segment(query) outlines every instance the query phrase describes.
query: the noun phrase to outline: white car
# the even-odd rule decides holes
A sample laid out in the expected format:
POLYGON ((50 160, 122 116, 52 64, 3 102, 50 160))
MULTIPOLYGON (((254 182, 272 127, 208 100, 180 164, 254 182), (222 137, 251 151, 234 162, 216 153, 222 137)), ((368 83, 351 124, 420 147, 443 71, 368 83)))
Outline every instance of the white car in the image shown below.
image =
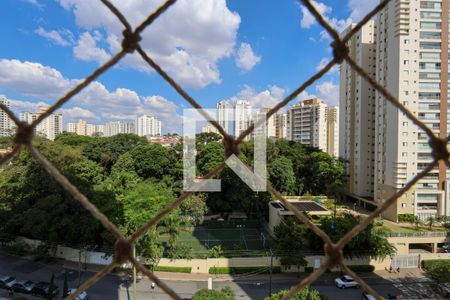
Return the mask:
POLYGON ((2 288, 6 289, 11 288, 12 285, 16 282, 16 278, 12 276, 0 276, 0 288, 2 288))
MULTIPOLYGON (((87 300, 89 298, 87 292, 84 291, 80 293, 74 300, 87 300)), ((77 290, 74 288, 69 288, 68 293, 69 295, 75 292, 77 290)))
POLYGON ((445 252, 450 252, 450 244, 448 244, 441 247, 443 248, 445 252))
POLYGON ((356 282, 351 276, 345 275, 344 276, 336 278, 335 281, 336 286, 343 289, 344 288, 352 287, 359 288, 359 283, 356 282))

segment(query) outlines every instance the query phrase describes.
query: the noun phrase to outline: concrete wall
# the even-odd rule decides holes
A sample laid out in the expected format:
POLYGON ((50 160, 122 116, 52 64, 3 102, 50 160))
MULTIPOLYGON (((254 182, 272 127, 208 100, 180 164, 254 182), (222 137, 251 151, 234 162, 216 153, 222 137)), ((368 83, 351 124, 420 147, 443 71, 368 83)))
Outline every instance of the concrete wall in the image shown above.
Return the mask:
MULTIPOLYGON (((159 266, 187 267, 192 267, 192 273, 208 273, 210 268, 215 267, 270 267, 271 257, 241 257, 243 258, 194 259, 190 260, 182 259, 174 260, 163 258, 158 263, 159 266)), ((85 251, 63 246, 58 246, 56 250, 56 257, 70 261, 92 264, 106 265, 112 262, 112 256, 108 256, 104 253, 100 252, 85 251)), ((449 237, 389 237, 388 241, 393 244, 397 249, 397 254, 408 254, 409 243, 425 243, 434 244, 448 242, 450 241, 449 237)), ((376 270, 383 270, 391 265, 391 258, 387 258, 383 260, 379 260, 368 258, 362 258, 357 257, 350 259, 345 259, 345 264, 350 265, 374 265, 376 270)), ((420 260, 441 259, 450 259, 450 253, 420 253, 420 260)), ((326 258, 323 256, 305 256, 308 263, 307 267, 315 267, 323 263, 326 258)), ((24 243, 34 248, 43 243, 41 241, 18 237, 15 241, 24 243)), ((293 272, 304 271, 303 267, 299 269, 295 266, 288 268, 282 268, 282 272, 293 272)), ((279 259, 274 257, 273 262, 274 267, 280 266, 279 259)))
MULTIPOLYGON (((271 258, 269 257, 248 257, 246 258, 229 258, 207 259, 197 259, 187 260, 181 259, 179 260, 161 259, 158 265, 160 266, 183 267, 192 267, 192 273, 208 273, 210 268, 215 267, 269 267, 271 258)), ((383 270, 391 265, 391 259, 387 258, 383 260, 377 260, 369 258, 354 258, 352 259, 345 259, 345 263, 348 265, 367 265, 369 264, 374 265, 376 270, 383 270)), ((325 260, 325 256, 305 256, 308 263, 307 267, 313 267, 320 266, 325 260)), ((295 266, 284 268, 282 268, 282 272, 293 272, 304 271, 303 266, 299 269, 295 266)), ((273 266, 277 267, 281 266, 278 258, 273 257, 273 266)), ((335 270, 339 270, 336 267, 335 270)))
MULTIPOLYGON (((64 259, 68 261, 77 262, 81 261, 83 263, 102 265, 106 265, 112 262, 112 257, 102 252, 89 251, 81 250, 63 246, 58 245, 55 252, 55 257, 58 258, 64 259)), ((22 237, 17 237, 16 242, 24 243, 31 248, 35 248, 45 243, 38 240, 34 240, 22 237)))

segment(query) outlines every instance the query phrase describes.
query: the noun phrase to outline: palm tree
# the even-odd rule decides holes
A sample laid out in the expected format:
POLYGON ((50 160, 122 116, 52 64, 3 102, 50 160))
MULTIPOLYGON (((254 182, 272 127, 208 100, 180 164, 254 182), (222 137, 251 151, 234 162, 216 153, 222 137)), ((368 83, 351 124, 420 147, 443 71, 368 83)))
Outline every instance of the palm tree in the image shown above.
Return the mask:
POLYGON ((434 223, 436 220, 436 218, 432 216, 431 216, 426 220, 428 220, 428 224, 430 229, 433 227, 434 223))

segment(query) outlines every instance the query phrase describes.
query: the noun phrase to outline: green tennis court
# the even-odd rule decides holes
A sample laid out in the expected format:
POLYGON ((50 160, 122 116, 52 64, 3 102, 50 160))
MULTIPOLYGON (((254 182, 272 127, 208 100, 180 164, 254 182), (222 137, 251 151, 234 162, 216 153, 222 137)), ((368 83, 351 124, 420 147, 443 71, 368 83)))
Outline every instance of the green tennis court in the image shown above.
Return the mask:
POLYGON ((202 225, 190 230, 182 230, 179 235, 178 241, 192 247, 194 254, 199 255, 207 254, 208 250, 216 246, 221 246, 222 250, 229 256, 240 256, 244 253, 254 254, 263 253, 269 250, 273 240, 265 229, 258 222, 253 221, 247 222, 240 221, 237 225, 234 221, 231 225, 228 221, 222 222, 219 221, 215 223, 211 222, 206 222, 202 225))

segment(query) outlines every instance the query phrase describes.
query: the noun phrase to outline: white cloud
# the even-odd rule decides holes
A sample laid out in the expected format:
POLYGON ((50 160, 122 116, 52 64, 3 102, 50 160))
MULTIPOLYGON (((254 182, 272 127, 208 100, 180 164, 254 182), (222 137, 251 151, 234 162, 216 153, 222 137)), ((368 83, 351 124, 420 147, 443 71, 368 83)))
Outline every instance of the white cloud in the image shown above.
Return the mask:
MULTIPOLYGON (((220 74, 218 68, 218 61, 233 54, 236 41, 237 30, 240 24, 240 16, 236 13, 229 10, 225 0, 179 0, 142 33, 141 45, 148 54, 177 80, 182 84, 191 87, 203 87, 213 83, 220 83, 220 74)), ((60 4, 66 9, 74 12, 77 24, 90 32, 96 29, 106 30, 108 49, 105 53, 116 53, 120 48, 123 28, 114 15, 99 1, 65 0, 59 0, 60 4)), ((152 0, 135 0, 121 1, 115 0, 114 3, 134 27, 137 25, 159 6, 162 1, 152 0)), ((145 64, 134 54, 126 56, 122 63, 130 67, 140 70, 149 70, 141 67, 145 64)))
POLYGON ((357 0, 349 0, 349 1, 348 5, 351 11, 351 13, 350 17, 354 23, 359 21, 376 6, 379 2, 379 0, 363 0, 365 1, 357 0))
MULTIPOLYGON (((138 115, 145 114, 153 115, 161 120, 164 132, 180 132, 181 126, 181 117, 177 114, 178 107, 172 102, 159 95, 147 96, 139 95, 136 91, 126 88, 118 88, 114 90, 110 90, 100 82, 94 81, 73 98, 60 110, 64 114, 65 121, 75 121, 80 118, 92 121, 104 120, 122 120, 133 121, 138 115)), ((12 90, 17 93, 37 99, 45 98, 54 100, 62 96, 80 80, 76 79, 69 79, 65 77, 56 69, 37 63, 25 61, 1 59, 0 64, 0 89, 12 90)), ((40 106, 52 104, 54 101, 36 101, 38 102, 12 100, 12 106, 15 111, 36 111, 40 106)))
POLYGON ((245 71, 248 71, 252 69, 255 65, 261 61, 261 56, 259 56, 254 53, 252 48, 250 44, 246 43, 241 43, 241 44, 237 52, 236 61, 236 66, 245 71))
POLYGON ((177 106, 172 102, 168 100, 161 96, 149 96, 144 99, 144 110, 148 110, 150 115, 156 116, 165 126, 165 131, 170 132, 181 132, 182 124, 182 117, 177 114, 177 106))
MULTIPOLYGON (((319 63, 316 67, 316 71, 320 71, 322 69, 329 63, 331 59, 325 57, 321 59, 319 63)), ((329 75, 330 73, 334 73, 338 71, 338 69, 337 65, 335 65, 328 71, 329 75)))
POLYGON ((17 112, 26 111, 32 112, 33 111, 38 111, 40 107, 47 106, 51 105, 49 103, 41 101, 37 102, 25 101, 10 99, 11 105, 12 110, 17 112))
POLYGON ((329 105, 338 105, 339 101, 339 86, 330 81, 325 81, 315 86, 320 98, 324 99, 329 105))
POLYGON ((84 32, 80 37, 76 45, 73 50, 74 56, 79 59, 85 61, 93 61, 97 62, 101 64, 108 60, 111 56, 104 49, 97 47, 97 42, 101 40, 102 38, 101 34, 97 31, 94 31, 93 34, 88 32, 84 32))
POLYGON ((37 98, 53 98, 61 97, 70 87, 74 85, 76 81, 70 80, 66 78, 56 69, 37 63, 27 61, 23 62, 15 59, 10 60, 6 59, 0 59, 0 86, 12 89, 26 96, 37 98))
POLYGON ((46 31, 44 28, 40 27, 34 31, 36 32, 35 33, 45 38, 58 45, 63 46, 70 46, 72 43, 72 39, 73 35, 72 34, 69 30, 62 30, 58 31, 56 30, 46 31), (62 36, 65 35, 65 37, 62 36))
POLYGON ((44 7, 44 5, 39 2, 37 1, 39 0, 24 0, 28 3, 35 6, 40 9, 43 9, 44 7))
MULTIPOLYGON (((339 32, 341 32, 353 22, 351 17, 344 19, 339 19, 335 17, 331 17, 330 15, 332 12, 332 7, 328 6, 322 2, 312 1, 312 3, 316 8, 325 18, 330 24, 332 26, 339 32)), ((301 27, 307 29, 318 23, 315 18, 309 11, 306 7, 302 5, 301 8, 302 14, 301 27)), ((320 38, 321 40, 329 38, 328 34, 324 29, 320 33, 320 38)))
POLYGON ((267 87, 267 89, 261 91, 257 91, 253 88, 247 85, 245 85, 243 89, 234 96, 228 99, 231 102, 238 100, 248 100, 251 104, 253 109, 262 108, 271 108, 281 101, 286 92, 286 90, 282 88, 275 85, 271 85, 267 87))
POLYGON ((297 95, 297 100, 300 101, 308 100, 309 99, 316 98, 318 97, 314 94, 311 94, 307 91, 303 91, 303 93, 302 91, 298 97, 297 95))
MULTIPOLYGON (((306 7, 302 5, 301 8, 302 14, 301 27, 304 28, 309 28, 313 25, 317 23, 316 19, 315 18, 309 11, 306 7)), ((328 14, 326 13, 331 13, 332 9, 332 8, 323 3, 315 1, 311 1, 312 3, 319 12, 323 15, 328 14)))

